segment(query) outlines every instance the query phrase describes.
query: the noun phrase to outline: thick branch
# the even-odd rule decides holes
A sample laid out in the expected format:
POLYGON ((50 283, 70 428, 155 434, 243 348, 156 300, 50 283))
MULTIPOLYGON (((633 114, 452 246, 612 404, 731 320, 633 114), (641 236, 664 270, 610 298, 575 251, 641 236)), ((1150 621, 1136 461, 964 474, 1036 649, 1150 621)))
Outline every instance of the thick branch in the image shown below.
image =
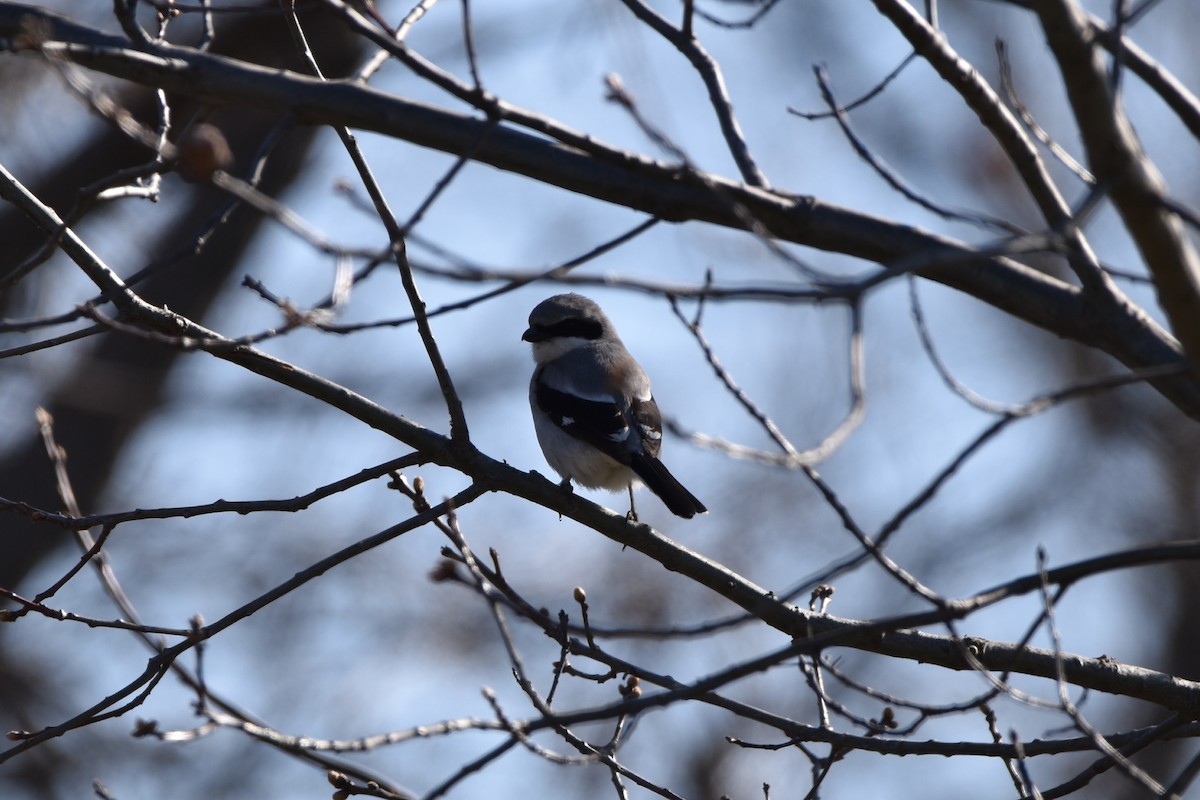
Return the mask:
POLYGON ((1089 167, 1102 183, 1110 187, 1109 195, 1155 280, 1158 299, 1193 366, 1200 363, 1200 260, 1180 219, 1163 202, 1166 188, 1161 175, 1143 149, 1113 90, 1097 39, 1097 30, 1090 25, 1088 17, 1072 0, 1040 0, 1033 4, 1059 67, 1089 159, 1089 167))
MULTIPOLYGON (((741 229, 748 215, 782 240, 859 257, 943 283, 1049 332, 1101 349, 1133 369, 1179 362, 1178 344, 1153 321, 1131 309, 1101 313, 1083 303, 1076 288, 1001 257, 984 257, 962 242, 806 197, 748 187, 714 175, 691 175, 639 155, 606 146, 602 157, 500 125, 488 132, 489 122, 407 100, 359 84, 322 81, 183 48, 166 46, 131 51, 123 39, 87 28, 35 7, 0 2, 0 36, 20 39, 32 20, 46 40, 65 43, 47 48, 84 66, 140 83, 194 96, 208 103, 293 111, 303 122, 364 128, 453 154, 471 153, 476 160, 562 188, 643 211, 670 221, 696 220, 741 229)), ((1187 415, 1200 420, 1200 387, 1191 376, 1160 378, 1152 384, 1187 415)))
MULTIPOLYGON (((1200 99, 1174 75, 1159 64, 1126 34, 1118 41, 1114 31, 1108 27, 1105 21, 1094 15, 1087 15, 1088 22, 1097 34, 1101 45, 1113 53, 1119 45, 1123 52, 1125 66, 1142 80, 1173 111, 1196 139, 1200 140, 1200 99)), ((1001 0, 1027 10, 1034 6, 1033 0, 1001 0)))

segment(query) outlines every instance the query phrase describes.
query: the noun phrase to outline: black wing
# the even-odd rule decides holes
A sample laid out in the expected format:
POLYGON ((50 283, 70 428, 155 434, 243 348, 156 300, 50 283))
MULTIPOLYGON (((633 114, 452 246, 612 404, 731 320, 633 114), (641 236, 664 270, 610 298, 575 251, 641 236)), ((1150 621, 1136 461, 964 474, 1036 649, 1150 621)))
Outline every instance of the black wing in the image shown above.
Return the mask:
POLYGON ((629 423, 616 401, 592 400, 554 389, 541 380, 536 380, 534 396, 538 406, 557 426, 570 435, 589 444, 619 463, 629 466, 631 454, 627 441, 630 435, 629 423))
POLYGON ((551 388, 539 379, 535 381, 534 397, 539 408, 559 427, 570 435, 587 443, 619 463, 631 467, 652 492, 658 495, 673 513, 688 518, 707 510, 703 504, 674 478, 657 457, 661 450, 661 415, 653 398, 644 401, 636 399, 632 401, 628 417, 615 401, 587 399, 551 388), (630 430, 631 418, 637 432, 630 430))

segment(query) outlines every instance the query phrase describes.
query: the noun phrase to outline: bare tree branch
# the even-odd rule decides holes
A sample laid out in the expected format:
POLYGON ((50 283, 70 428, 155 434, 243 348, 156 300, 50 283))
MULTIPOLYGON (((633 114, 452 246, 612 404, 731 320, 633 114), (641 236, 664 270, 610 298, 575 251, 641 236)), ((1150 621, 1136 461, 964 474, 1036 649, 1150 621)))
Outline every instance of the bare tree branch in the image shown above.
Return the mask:
MULTIPOLYGON (((477 160, 583 194, 643 210, 667 221, 697 220, 741 229, 745 225, 733 208, 742 208, 779 239, 848 254, 882 264, 894 271, 910 271, 965 292, 1037 327, 1103 350, 1131 368, 1176 363, 1181 358, 1177 343, 1142 311, 1126 301, 1096 307, 1071 286, 1004 258, 982 257, 970 247, 952 239, 835 206, 812 197, 800 197, 739 185, 710 174, 696 181, 666 165, 589 140, 591 154, 525 134, 502 125, 487 133, 490 123, 389 95, 366 86, 320 81, 165 44, 132 52, 118 38, 101 34, 40 9, 0 3, 0 36, 24 36, 28 19, 36 19, 47 46, 78 64, 122 78, 192 95, 204 101, 290 109, 304 122, 356 127, 396 136, 420 145, 457 154, 475 150, 477 160)), ((1189 416, 1200 419, 1200 387, 1190 375, 1154 380, 1153 385, 1189 416)), ((0 191, 8 198, 7 182, 0 181, 0 191)))
POLYGON ((1166 188, 1162 176, 1143 150, 1132 127, 1110 85, 1095 38, 1095 30, 1084 13, 1070 0, 1039 0, 1034 4, 1051 48, 1057 59, 1093 173, 1110 188, 1110 196, 1155 279, 1158 299, 1194 368, 1200 361, 1200 260, 1177 214, 1163 203, 1166 188))

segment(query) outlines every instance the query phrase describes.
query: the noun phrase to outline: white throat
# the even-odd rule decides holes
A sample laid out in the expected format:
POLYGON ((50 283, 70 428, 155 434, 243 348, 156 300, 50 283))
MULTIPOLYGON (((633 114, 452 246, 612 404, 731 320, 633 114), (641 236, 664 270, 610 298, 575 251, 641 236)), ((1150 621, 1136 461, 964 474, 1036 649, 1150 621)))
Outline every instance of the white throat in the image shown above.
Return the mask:
POLYGON ((568 336, 570 337, 557 337, 532 343, 532 351, 534 359, 537 364, 542 365, 556 360, 569 352, 579 348, 588 346, 593 341, 580 337, 568 336))

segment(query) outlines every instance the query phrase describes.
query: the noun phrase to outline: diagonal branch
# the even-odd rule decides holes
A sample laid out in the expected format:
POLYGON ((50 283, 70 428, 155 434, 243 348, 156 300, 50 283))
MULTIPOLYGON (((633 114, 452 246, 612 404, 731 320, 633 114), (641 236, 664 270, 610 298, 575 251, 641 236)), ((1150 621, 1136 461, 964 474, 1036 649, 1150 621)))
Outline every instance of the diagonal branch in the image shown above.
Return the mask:
MULTIPOLYGON (((325 82, 183 48, 161 45, 133 52, 123 40, 68 21, 40 8, 0 2, 0 37, 26 37, 30 19, 61 54, 82 65, 119 77, 187 94, 214 104, 290 110, 308 124, 333 124, 372 130, 445 152, 461 154, 475 148, 475 160, 575 192, 647 212, 668 221, 697 220, 744 230, 745 222, 733 209, 742 209, 779 239, 874 261, 898 272, 912 272, 969 294, 998 309, 1059 336, 1099 348, 1132 369, 1178 363, 1181 353, 1172 337, 1136 307, 1090 309, 1076 288, 1003 257, 981 255, 973 248, 955 240, 806 197, 745 186, 714 175, 690 176, 647 158, 592 141, 587 152, 501 125, 480 139, 489 122, 401 98, 355 83, 325 82)), ((1152 384, 1187 415, 1200 419, 1200 386, 1191 375, 1157 378, 1152 384)), ((11 196, 2 180, 0 194, 11 196)))
POLYGON ((1130 122, 1112 89, 1095 31, 1085 13, 1072 0, 1040 0, 1032 5, 1041 22, 1049 45, 1058 64, 1094 175, 1110 187, 1110 196, 1155 281, 1158 299, 1193 366, 1200 363, 1200 257, 1193 247, 1181 219, 1164 202, 1166 188, 1161 174, 1145 153, 1130 122))
MULTIPOLYGON (((399 223, 349 127, 338 125, 335 130, 349 155, 388 235, 393 256, 398 266, 401 279, 428 360, 434 372, 447 407, 452 438, 465 443, 470 435, 462 403, 432 331, 424 301, 416 284, 407 250, 407 233, 416 222, 403 226, 399 223)), ((294 34, 303 45, 303 53, 316 78, 326 81, 309 47, 300 23, 293 10, 286 18, 294 34)), ((459 170, 468 156, 464 153, 442 186, 459 170)), ((480 134, 482 139, 486 136, 486 131, 480 134)))
POLYGON ((689 14, 682 29, 677 29, 642 0, 622 0, 627 8, 641 21, 646 24, 670 43, 685 56, 704 82, 727 144, 745 182, 754 186, 767 188, 770 184, 754 160, 739 124, 733 112, 733 106, 718 64, 699 42, 691 28, 689 14))
MULTIPOLYGON (((914 628, 963 618, 978 608, 973 602, 952 603, 929 612, 869 622, 809 613, 719 564, 664 537, 647 525, 634 524, 534 473, 525 473, 468 445, 458 446, 451 439, 394 413, 340 385, 248 346, 230 347, 226 338, 176 313, 145 302, 68 229, 64 233, 63 250, 114 303, 126 318, 165 335, 213 343, 212 355, 328 404, 356 419, 421 451, 425 461, 458 470, 471 478, 473 484, 456 499, 456 507, 486 491, 498 489, 564 515, 706 587, 797 641, 797 653, 808 653, 831 647, 849 647, 960 670, 989 669, 1053 678, 1058 674, 1061 653, 1016 645, 971 640, 976 649, 968 661, 960 638, 926 633, 914 628)), ((1200 684, 1161 673, 1099 659, 1071 656, 1063 666, 1067 680, 1080 686, 1144 699, 1172 709, 1193 713, 1200 708, 1200 684)), ((16 184, 7 185, 14 198, 47 232, 59 229, 61 220, 16 184)), ((314 577, 329 566, 323 562, 297 576, 314 577)), ((204 628, 207 636, 224 627, 220 621, 204 628)), ((140 685, 130 687, 124 697, 155 676, 149 671, 140 685)))

